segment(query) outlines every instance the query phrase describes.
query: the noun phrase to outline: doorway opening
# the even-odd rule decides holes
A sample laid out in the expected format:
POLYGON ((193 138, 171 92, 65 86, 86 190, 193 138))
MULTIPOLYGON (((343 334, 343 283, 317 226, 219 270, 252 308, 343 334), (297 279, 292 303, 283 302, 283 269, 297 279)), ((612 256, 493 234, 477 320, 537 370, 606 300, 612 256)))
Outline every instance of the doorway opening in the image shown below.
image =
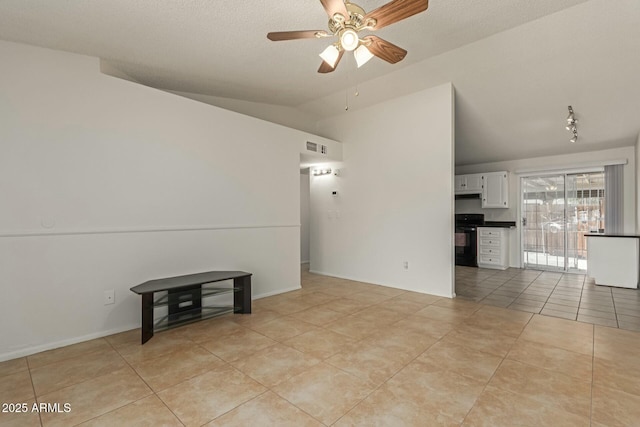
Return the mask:
POLYGON ((585 234, 604 232, 605 200, 604 171, 598 171, 521 177, 522 247, 522 265, 526 268, 565 272, 587 272, 587 247, 585 234))
POLYGON ((301 267, 303 271, 309 271, 310 255, 310 183, 309 168, 300 168, 300 255, 301 267))

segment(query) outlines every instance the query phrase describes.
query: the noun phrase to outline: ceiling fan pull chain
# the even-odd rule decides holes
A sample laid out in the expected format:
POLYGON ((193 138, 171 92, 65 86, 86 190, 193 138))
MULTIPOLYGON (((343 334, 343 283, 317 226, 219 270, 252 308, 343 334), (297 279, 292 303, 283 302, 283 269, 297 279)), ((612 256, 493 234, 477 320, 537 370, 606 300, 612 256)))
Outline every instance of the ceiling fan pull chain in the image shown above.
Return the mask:
POLYGON ((349 75, 349 71, 347 68, 345 75, 346 80, 345 97, 345 111, 348 111, 349 109, 349 90, 350 82, 349 75))
POLYGON ((348 91, 349 93, 348 86, 345 90, 345 111, 348 111, 349 109, 349 102, 348 91))

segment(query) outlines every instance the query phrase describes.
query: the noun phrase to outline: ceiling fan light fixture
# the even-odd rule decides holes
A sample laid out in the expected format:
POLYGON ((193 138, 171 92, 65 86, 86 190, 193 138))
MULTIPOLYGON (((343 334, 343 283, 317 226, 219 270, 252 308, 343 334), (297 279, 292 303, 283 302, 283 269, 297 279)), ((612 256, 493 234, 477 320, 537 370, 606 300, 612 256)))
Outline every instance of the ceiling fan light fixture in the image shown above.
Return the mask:
POLYGON ((334 69, 339 56, 339 52, 338 48, 334 45, 330 45, 321 53, 319 55, 323 60, 324 61, 334 69))
POLYGON ((342 46, 345 51, 351 51, 355 50, 358 46, 359 42, 359 38, 356 32, 352 29, 349 28, 341 32, 340 37, 340 42, 342 46))
POLYGON ((374 56, 365 45, 361 45, 354 51, 354 55, 357 65, 358 68, 367 63, 374 56))

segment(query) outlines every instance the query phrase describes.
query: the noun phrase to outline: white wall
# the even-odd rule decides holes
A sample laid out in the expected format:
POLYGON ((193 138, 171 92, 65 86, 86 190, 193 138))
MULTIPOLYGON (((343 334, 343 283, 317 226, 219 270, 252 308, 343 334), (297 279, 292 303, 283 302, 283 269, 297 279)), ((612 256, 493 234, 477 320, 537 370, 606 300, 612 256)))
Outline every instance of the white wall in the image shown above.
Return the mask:
MULTIPOLYGON (((637 191, 640 191, 640 173, 636 168, 635 174, 636 184, 636 234, 640 234, 640 196, 637 191)), ((635 147, 635 153, 636 165, 640 165, 640 135, 639 133, 635 147)))
POLYGON ((230 111, 234 111, 257 118, 307 132, 317 133, 317 120, 314 114, 304 112, 299 109, 281 105, 269 104, 219 97, 208 95, 174 91, 169 91, 175 94, 220 107, 230 111))
POLYGON ((343 142, 343 162, 330 165, 340 170, 340 175, 311 176, 311 270, 324 274, 444 296, 453 296, 453 86, 447 84, 398 98, 359 111, 351 112, 320 122, 323 132, 343 142), (409 261, 409 270, 403 270, 403 261, 409 261), (337 196, 330 195, 333 190, 339 191, 337 196))
POLYGON ((521 240, 520 231, 520 180, 521 174, 516 174, 515 171, 554 170, 567 170, 575 168, 585 168, 610 160, 626 160, 627 164, 624 167, 624 232, 629 233, 635 233, 636 227, 636 154, 634 147, 624 147, 607 150, 574 153, 570 155, 560 155, 472 165, 456 167, 455 174, 461 174, 500 171, 509 171, 509 209, 482 209, 480 200, 455 200, 455 213, 484 213, 487 221, 516 221, 517 229, 510 231, 510 267, 521 267, 520 244, 521 240))
MULTIPOLYGON (((99 59, 0 41, 0 284, 3 292, 0 301, 0 360, 137 327, 140 323, 140 297, 129 291, 130 287, 150 279, 209 270, 245 270, 253 273, 253 298, 300 288, 300 217, 299 162, 305 141, 314 136, 99 73, 99 59), (115 289, 116 305, 103 306, 103 291, 115 289)), ((330 145, 331 152, 340 153, 339 143, 314 138, 330 145)))
POLYGON ((301 172, 300 177, 300 221, 301 225, 300 230, 300 258, 302 263, 309 262, 310 258, 310 186, 309 170, 307 169, 301 172))

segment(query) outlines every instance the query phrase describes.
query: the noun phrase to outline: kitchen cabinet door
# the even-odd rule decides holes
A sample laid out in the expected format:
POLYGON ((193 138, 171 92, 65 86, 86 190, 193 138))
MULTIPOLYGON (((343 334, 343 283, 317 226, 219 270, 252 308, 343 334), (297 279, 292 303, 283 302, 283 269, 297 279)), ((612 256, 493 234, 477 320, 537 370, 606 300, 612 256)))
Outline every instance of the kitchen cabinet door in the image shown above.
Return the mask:
POLYGON ((466 187, 467 191, 477 193, 482 193, 483 183, 482 174, 470 174, 465 176, 467 177, 466 181, 466 187))
POLYGON ((454 182, 454 188, 455 194, 482 194, 482 184, 483 186, 482 174, 466 174, 464 175, 456 175, 454 182))
POLYGON ((486 173, 482 175, 483 182, 482 201, 482 208, 508 208, 508 172, 493 172, 491 173, 486 173))
POLYGON ((454 184, 454 188, 455 194, 460 194, 465 191, 466 183, 466 175, 456 175, 455 177, 454 184))

